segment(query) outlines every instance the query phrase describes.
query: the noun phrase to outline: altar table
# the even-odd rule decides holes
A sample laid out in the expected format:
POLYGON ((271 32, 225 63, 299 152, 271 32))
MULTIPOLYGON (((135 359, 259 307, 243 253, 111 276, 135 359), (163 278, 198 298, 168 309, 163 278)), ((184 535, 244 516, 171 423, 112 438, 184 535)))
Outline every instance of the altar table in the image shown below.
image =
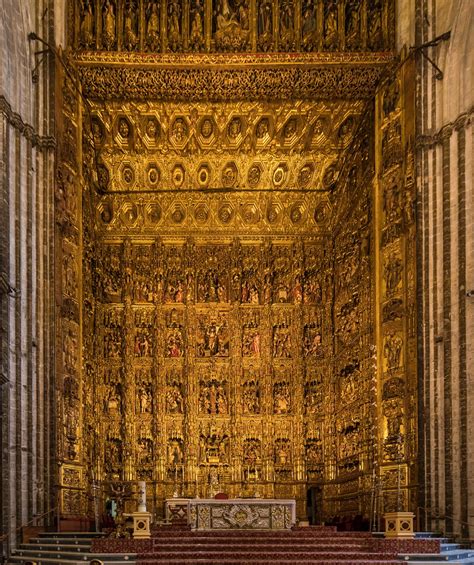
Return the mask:
POLYGON ((206 499, 190 499, 188 503, 188 522, 193 530, 220 530, 241 529, 264 530, 289 530, 296 524, 296 500, 270 499, 230 499, 226 500, 206 499))

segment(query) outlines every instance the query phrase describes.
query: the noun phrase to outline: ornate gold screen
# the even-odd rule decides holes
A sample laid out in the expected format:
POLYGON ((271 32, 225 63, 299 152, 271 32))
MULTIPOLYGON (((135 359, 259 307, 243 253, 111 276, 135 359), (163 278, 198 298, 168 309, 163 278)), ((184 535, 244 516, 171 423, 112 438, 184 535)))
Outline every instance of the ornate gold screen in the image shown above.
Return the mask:
POLYGON ((318 489, 318 519, 344 514, 370 514, 376 490, 383 508, 413 504, 408 494, 415 483, 414 387, 417 364, 409 364, 408 348, 414 346, 408 318, 414 307, 414 285, 407 277, 413 270, 414 235, 409 164, 411 117, 406 113, 404 74, 375 94, 375 86, 392 54, 368 52, 392 44, 391 2, 229 2, 237 17, 225 28, 223 3, 139 2, 132 22, 129 2, 79 2, 71 12, 71 42, 77 49, 69 64, 84 94, 81 100, 69 75, 62 80, 62 164, 58 172, 58 259, 63 268, 60 307, 59 405, 65 427, 59 432, 62 513, 65 517, 92 512, 86 497, 92 483, 145 480, 151 509, 161 512, 161 500, 174 494, 210 496, 221 490, 232 496, 296 497, 299 517, 305 517, 308 487, 318 489), (380 40, 374 40, 380 16, 380 40), (270 28, 265 22, 271 7, 270 28))

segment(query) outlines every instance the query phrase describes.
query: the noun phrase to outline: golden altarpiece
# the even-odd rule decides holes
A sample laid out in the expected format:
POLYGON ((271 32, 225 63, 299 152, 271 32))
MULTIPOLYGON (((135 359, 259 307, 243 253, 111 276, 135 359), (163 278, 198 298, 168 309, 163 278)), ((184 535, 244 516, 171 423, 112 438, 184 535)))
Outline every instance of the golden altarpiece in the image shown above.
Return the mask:
POLYGON ((391 0, 78 0, 69 4, 69 50, 65 53, 66 69, 58 66, 57 106, 59 130, 56 213, 57 305, 57 397, 60 512, 65 520, 93 514, 93 490, 104 493, 113 481, 147 481, 148 508, 160 515, 164 500, 174 495, 206 497, 221 491, 233 496, 296 498, 299 518, 305 518, 308 491, 318 520, 373 512, 375 498, 381 512, 416 507, 417 435, 415 240, 413 146, 413 81, 411 61, 400 62, 394 52, 395 7, 391 0))

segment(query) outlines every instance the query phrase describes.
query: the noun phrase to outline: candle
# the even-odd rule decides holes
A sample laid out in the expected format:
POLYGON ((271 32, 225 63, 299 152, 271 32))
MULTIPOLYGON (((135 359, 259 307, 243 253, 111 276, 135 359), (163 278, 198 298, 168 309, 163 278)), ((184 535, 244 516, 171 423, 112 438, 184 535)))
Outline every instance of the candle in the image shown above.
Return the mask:
POLYGON ((138 484, 139 489, 138 506, 138 511, 141 512, 146 512, 146 482, 144 481, 139 481, 138 484))

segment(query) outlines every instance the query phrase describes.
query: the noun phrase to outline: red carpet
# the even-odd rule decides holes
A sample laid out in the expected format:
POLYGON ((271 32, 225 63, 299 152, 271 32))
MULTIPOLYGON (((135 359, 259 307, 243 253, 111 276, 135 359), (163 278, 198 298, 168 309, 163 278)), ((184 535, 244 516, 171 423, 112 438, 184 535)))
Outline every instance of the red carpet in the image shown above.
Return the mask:
POLYGON ((199 564, 214 565, 321 565, 328 564, 379 565, 400 564, 404 562, 397 559, 397 554, 411 552, 424 553, 440 551, 439 540, 429 539, 399 540, 374 539, 370 533, 354 532, 337 532, 333 527, 296 528, 290 531, 255 531, 245 530, 192 532, 184 528, 161 528, 153 532, 152 540, 103 539, 94 541, 93 550, 106 553, 121 552, 138 553, 137 565, 195 565, 199 564))

